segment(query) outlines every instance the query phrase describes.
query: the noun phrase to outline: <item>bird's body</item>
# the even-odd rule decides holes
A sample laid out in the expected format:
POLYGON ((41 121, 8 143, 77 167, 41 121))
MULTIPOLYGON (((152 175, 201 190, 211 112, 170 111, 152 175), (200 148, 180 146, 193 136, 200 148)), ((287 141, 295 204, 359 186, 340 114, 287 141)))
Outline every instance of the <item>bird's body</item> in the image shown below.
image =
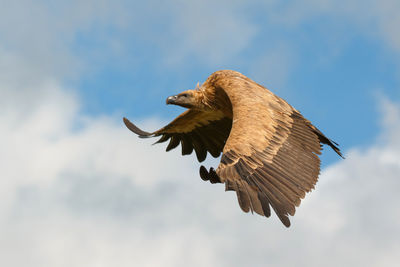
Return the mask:
POLYGON ((168 98, 166 103, 183 106, 188 109, 169 124, 157 131, 150 133, 142 131, 124 117, 124 122, 128 128, 142 137, 161 136, 159 142, 170 141, 167 147, 167 152, 181 144, 183 155, 191 154, 194 149, 199 162, 204 161, 208 152, 216 158, 222 153, 221 162, 215 171, 212 167, 209 171, 201 165, 200 175, 203 180, 225 183, 226 189, 236 191, 240 207, 246 212, 251 211, 269 217, 271 206, 285 226, 290 226, 288 214, 293 216, 300 201, 316 184, 319 173, 321 144, 327 144, 342 156, 336 144, 327 138, 295 109, 286 102, 262 86, 236 71, 222 70, 214 73, 198 88, 168 98))

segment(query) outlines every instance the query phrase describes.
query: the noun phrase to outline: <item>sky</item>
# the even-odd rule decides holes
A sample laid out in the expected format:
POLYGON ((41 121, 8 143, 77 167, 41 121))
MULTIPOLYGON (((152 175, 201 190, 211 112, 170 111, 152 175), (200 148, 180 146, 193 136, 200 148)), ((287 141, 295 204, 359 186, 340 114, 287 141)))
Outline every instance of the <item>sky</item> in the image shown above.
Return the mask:
MULTIPOLYGON (((84 0, 58 1, 32 0, 0 1, 0 195, 0 266, 298 266, 397 266, 400 256, 400 193, 400 140, 400 2, 396 0, 374 0, 232 1, 162 1, 84 0), (125 128, 121 117, 126 116, 146 130, 155 130, 174 118, 183 109, 164 105, 166 97, 193 87, 220 68, 237 70, 284 98, 330 138, 339 143, 346 159, 341 159, 326 147, 322 156, 322 170, 315 190, 307 195, 291 220, 292 226, 286 229, 274 214, 269 219, 240 211, 234 192, 224 192, 224 186, 206 183, 200 179, 195 155, 181 157, 179 149, 165 154, 165 145, 151 146, 153 140, 139 139, 125 128)), ((207 159, 206 165, 216 167, 219 159, 207 159)))

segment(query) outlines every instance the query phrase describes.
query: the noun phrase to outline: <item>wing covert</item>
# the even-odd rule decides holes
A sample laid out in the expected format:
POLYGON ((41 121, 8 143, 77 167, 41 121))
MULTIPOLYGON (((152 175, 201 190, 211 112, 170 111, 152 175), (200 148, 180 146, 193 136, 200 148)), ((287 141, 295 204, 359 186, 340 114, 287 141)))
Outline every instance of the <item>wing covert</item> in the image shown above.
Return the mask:
POLYGON ((320 168, 320 161, 318 156, 321 152, 320 139, 313 126, 296 110, 283 100, 265 88, 242 75, 234 73, 235 77, 227 79, 218 79, 214 81, 214 86, 225 92, 231 102, 233 117, 232 129, 224 147, 221 161, 216 171, 221 181, 225 183, 226 189, 236 191, 239 204, 244 212, 252 211, 269 218, 271 206, 285 226, 290 227, 289 215, 293 216, 295 212, 295 207, 299 206, 301 199, 313 188, 317 181, 320 168))

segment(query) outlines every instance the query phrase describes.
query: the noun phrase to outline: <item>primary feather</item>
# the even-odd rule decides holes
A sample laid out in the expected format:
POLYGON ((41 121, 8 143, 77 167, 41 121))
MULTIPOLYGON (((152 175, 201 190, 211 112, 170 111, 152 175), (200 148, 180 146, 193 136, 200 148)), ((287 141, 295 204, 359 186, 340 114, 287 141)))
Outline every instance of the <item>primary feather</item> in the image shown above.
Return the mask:
POLYGON ((212 167, 209 172, 201 165, 200 173, 201 179, 224 183, 227 191, 231 190, 236 191, 239 204, 244 212, 252 211, 269 218, 271 207, 285 226, 290 227, 289 215, 293 216, 302 199, 316 184, 320 170, 321 144, 329 145, 338 155, 343 156, 336 144, 328 138, 285 101, 252 80, 236 71, 222 70, 214 73, 198 88, 168 98, 167 103, 189 108, 166 126, 152 133, 144 132, 124 117, 124 122, 129 129, 141 137, 161 137, 156 143, 168 141, 167 152, 181 144, 183 155, 190 154, 194 150, 200 163, 206 158, 207 152, 216 157, 223 153, 220 164, 215 171, 212 167))

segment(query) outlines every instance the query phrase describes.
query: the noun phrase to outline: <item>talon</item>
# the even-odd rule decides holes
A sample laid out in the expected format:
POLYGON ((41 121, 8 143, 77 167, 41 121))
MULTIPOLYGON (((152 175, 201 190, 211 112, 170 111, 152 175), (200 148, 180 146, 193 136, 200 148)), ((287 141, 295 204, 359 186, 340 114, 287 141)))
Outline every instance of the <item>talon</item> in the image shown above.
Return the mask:
POLYGON ((209 174, 207 170, 204 166, 201 166, 199 172, 200 172, 200 176, 202 180, 207 181, 209 180, 209 174))
POLYGON ((209 176, 210 182, 214 184, 215 183, 221 183, 220 177, 219 177, 214 169, 214 168, 211 167, 210 170, 209 176))
POLYGON ((220 177, 217 174, 214 168, 212 168, 211 166, 210 171, 206 171, 208 170, 203 166, 201 166, 199 171, 201 179, 205 181, 209 181, 213 184, 217 183, 221 183, 220 177))

